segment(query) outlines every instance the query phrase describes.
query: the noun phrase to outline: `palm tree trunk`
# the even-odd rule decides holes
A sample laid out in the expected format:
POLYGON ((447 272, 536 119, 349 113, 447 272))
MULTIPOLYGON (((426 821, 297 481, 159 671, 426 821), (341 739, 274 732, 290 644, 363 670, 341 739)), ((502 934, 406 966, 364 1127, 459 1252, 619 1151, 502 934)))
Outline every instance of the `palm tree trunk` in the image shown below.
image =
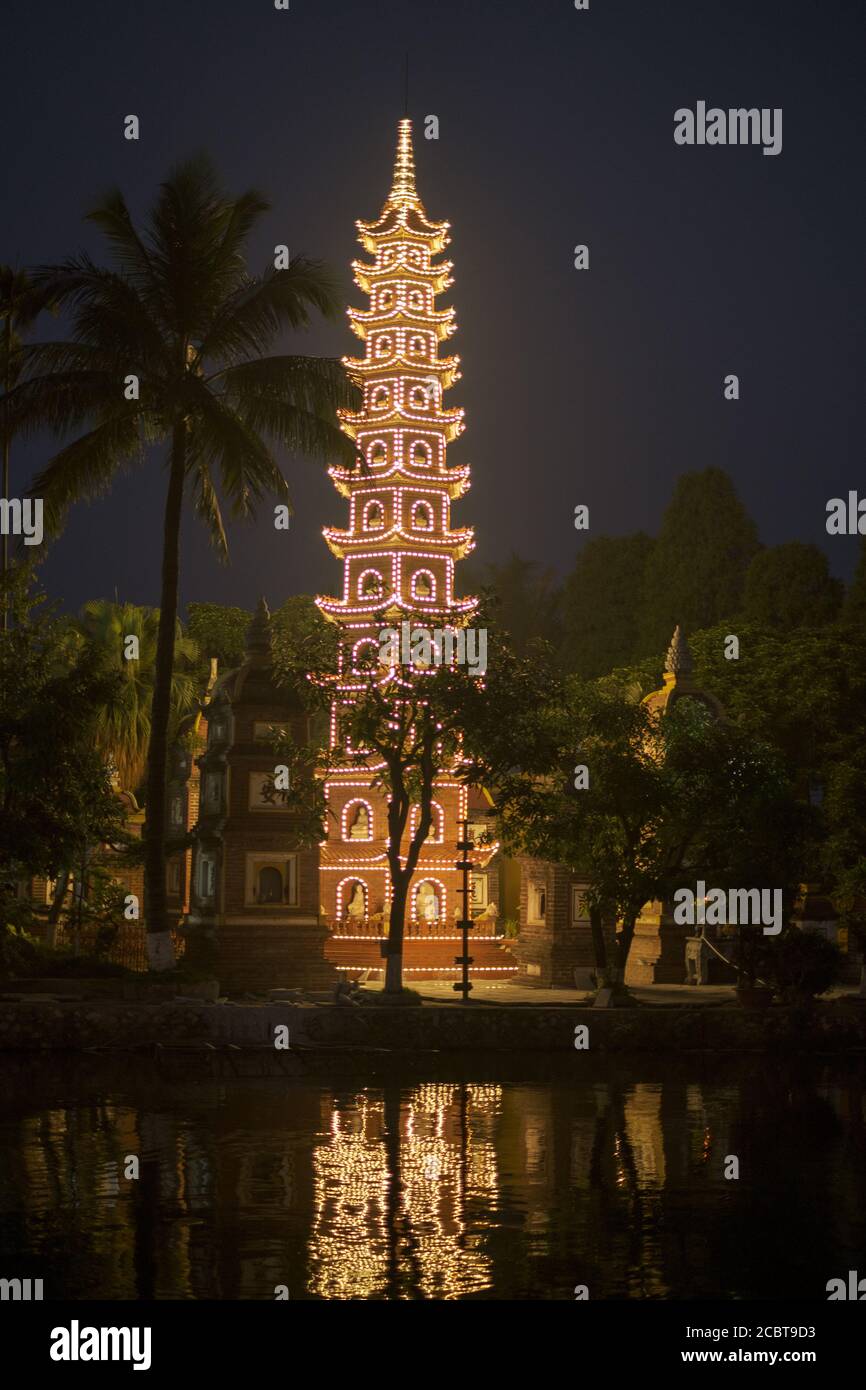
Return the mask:
POLYGON ((165 505, 159 624, 151 712, 151 723, 146 782, 145 871, 145 911, 148 963, 152 970, 172 969, 174 962, 166 900, 166 864, 165 845, 167 749, 179 583, 179 542, 186 460, 186 424, 180 421, 173 430, 169 483, 165 505))

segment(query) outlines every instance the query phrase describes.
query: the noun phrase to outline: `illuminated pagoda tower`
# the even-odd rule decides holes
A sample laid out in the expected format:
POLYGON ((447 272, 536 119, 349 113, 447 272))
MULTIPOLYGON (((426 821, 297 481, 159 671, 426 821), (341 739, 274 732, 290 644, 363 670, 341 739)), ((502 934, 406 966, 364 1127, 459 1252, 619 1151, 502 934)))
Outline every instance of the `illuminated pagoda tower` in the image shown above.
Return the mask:
MULTIPOLYGON (((415 622, 430 630, 465 627, 475 609, 476 599, 455 597, 455 564, 473 548, 472 529, 451 529, 450 505, 470 487, 468 466, 448 467, 446 449, 463 431, 463 410, 443 408, 443 395, 459 377, 459 358, 440 354, 440 344, 455 332, 453 308, 436 309, 436 299, 451 283, 451 263, 432 260, 449 244, 448 222, 431 222, 416 191, 411 121, 401 120, 392 188, 377 221, 358 221, 359 239, 371 261, 352 263, 356 283, 369 298, 369 308, 348 310, 351 327, 366 347, 363 358, 344 358, 344 365, 362 387, 362 409, 340 414, 341 426, 358 447, 354 466, 329 469, 336 489, 349 503, 348 528, 323 530, 331 551, 343 564, 343 597, 316 599, 323 614, 341 627, 340 664, 332 708, 331 743, 336 746, 340 707, 352 700, 353 673, 379 659, 381 630, 415 622)), ((370 787, 371 777, 356 766, 330 773, 325 787, 330 814, 321 859, 322 911, 343 941, 341 960, 348 966, 371 962, 369 954, 347 944, 386 935, 390 896, 385 794, 370 787)), ((407 940, 456 935, 454 920, 461 915, 460 876, 455 869, 460 818, 466 814, 470 794, 443 768, 433 793, 435 822, 412 883, 407 908, 407 940)), ((476 909, 489 901, 479 873, 474 884, 476 909)), ((488 856, 476 851, 479 868, 488 856)))

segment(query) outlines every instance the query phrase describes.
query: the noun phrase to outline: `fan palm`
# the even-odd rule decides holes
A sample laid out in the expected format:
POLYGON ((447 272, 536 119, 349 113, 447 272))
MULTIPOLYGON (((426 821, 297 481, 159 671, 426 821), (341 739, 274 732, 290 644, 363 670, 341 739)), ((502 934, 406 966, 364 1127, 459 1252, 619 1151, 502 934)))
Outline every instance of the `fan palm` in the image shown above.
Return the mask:
POLYGON ((104 492, 121 466, 144 456, 145 444, 162 443, 167 472, 163 524, 161 594, 146 783, 145 905, 152 965, 168 964, 165 868, 165 781, 178 592, 180 522, 188 494, 224 556, 227 548, 218 487, 236 517, 249 517, 265 493, 287 500, 287 486, 270 447, 275 442, 313 457, 349 460, 354 452, 334 421, 336 408, 354 403, 355 391, 337 360, 272 354, 281 330, 307 328, 313 311, 334 318, 342 303, 335 281, 321 263, 296 256, 287 268, 252 277, 245 268, 244 244, 269 205, 257 191, 226 196, 209 161, 202 156, 176 168, 160 189, 144 229, 137 231, 120 191, 110 192, 88 216, 108 240, 114 267, 97 266, 86 254, 33 271, 34 283, 72 316, 72 340, 25 347, 22 358, 26 377, 9 398, 12 417, 31 430, 48 427, 61 435, 87 428, 59 451, 33 483, 33 492, 43 499, 46 532, 56 531, 69 504, 104 492))
MULTIPOLYGON (((159 612, 151 608, 102 600, 89 600, 83 607, 75 625, 77 632, 92 645, 95 655, 102 656, 108 669, 119 670, 122 678, 117 698, 99 711, 96 732, 99 747, 112 762, 123 787, 135 793, 145 774, 151 723, 151 709, 159 625, 159 612), (127 639, 133 636, 137 639, 138 658, 128 659, 126 655, 127 639)), ((197 643, 184 635, 179 620, 176 624, 170 708, 170 735, 180 717, 195 706, 197 693, 194 662, 198 654, 197 643)))

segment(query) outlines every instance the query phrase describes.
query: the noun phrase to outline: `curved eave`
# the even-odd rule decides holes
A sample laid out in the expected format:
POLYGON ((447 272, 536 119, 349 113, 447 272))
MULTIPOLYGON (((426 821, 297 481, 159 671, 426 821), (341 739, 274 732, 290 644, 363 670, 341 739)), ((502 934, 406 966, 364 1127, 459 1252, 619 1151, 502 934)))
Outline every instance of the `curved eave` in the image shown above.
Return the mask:
POLYGON ((444 233, 450 230, 450 223, 446 221, 434 221, 428 217, 420 198, 415 197, 397 202, 391 199, 386 200, 379 217, 373 220, 357 219, 356 226, 363 234, 379 237, 401 229, 410 235, 427 237, 444 233))
POLYGON ((374 328, 382 329, 399 326, 403 326, 420 331, 441 328, 448 330, 440 336, 450 336, 456 329, 453 325, 455 310, 453 306, 446 309, 425 311, 422 315, 406 314, 401 307, 395 307, 391 312, 386 314, 376 309, 356 309, 349 306, 346 311, 351 327, 357 336, 363 336, 359 330, 374 328))
MULTIPOLYGON (((352 857, 352 871, 356 872, 379 870, 387 872, 388 868, 387 850, 380 854, 369 858, 352 857)), ((319 843, 322 850, 322 870, 334 872, 345 872, 345 865, 341 863, 330 865, 326 862, 325 849, 329 848, 340 855, 342 859, 345 855, 347 843, 340 840, 324 840, 319 843)), ((357 768, 344 770, 359 772, 357 768)), ((356 841, 357 845, 364 841, 356 841)))
POLYGON ((375 257, 380 243, 386 241, 391 243, 398 242, 427 246, 431 257, 441 253, 452 242, 448 233, 424 233, 417 231, 409 231, 402 227, 394 227, 375 233, 359 231, 358 238, 359 243, 368 254, 375 257))
POLYGON ((396 463, 388 469, 381 471, 371 469, 365 474, 335 466, 329 467, 328 472, 338 492, 345 497, 350 497, 354 489, 363 486, 367 488, 385 482, 416 484, 429 488, 444 490, 452 500, 462 497, 471 485, 469 465, 449 470, 443 473, 418 472, 396 463))
POLYGON ((359 241, 369 253, 374 253, 377 242, 385 238, 414 238, 431 244, 431 255, 442 250, 449 242, 450 222, 434 222, 428 218, 419 199, 398 206, 389 200, 383 207, 379 217, 374 220, 357 219, 356 224, 359 241))
POLYGON ((396 312, 390 316, 382 317, 368 323, 350 320, 350 328, 359 339, 366 341, 369 333, 377 328, 392 329, 396 327, 404 327, 410 330, 434 332, 439 343, 454 335, 457 330, 456 323, 427 320, 410 319, 400 312, 396 312))
POLYGON ((385 266, 371 266, 359 261, 352 261, 351 267, 356 285, 366 293, 371 293, 374 287, 396 280, 412 280, 419 284, 433 289, 434 294, 440 294, 455 282, 451 274, 453 267, 451 262, 426 268, 410 265, 401 261, 385 266))
POLYGON ((466 852, 467 858, 477 864, 479 868, 486 868, 492 860, 501 847, 501 842, 494 841, 487 845, 475 847, 466 852))
POLYGON ((426 616, 446 622, 455 615, 468 614, 477 607, 478 599, 474 597, 454 601, 447 607, 433 606, 426 607, 421 600, 404 600, 394 594, 389 594, 378 606, 356 605, 346 600, 317 597, 315 603, 325 617, 338 622, 346 618, 366 619, 372 627, 382 619, 386 608, 412 614, 417 618, 426 616))
POLYGON ((419 364, 417 360, 412 360, 396 355, 391 358, 369 360, 345 357, 341 360, 346 370, 362 379, 374 377, 378 372, 392 376, 395 372, 416 373, 423 371, 426 376, 437 376, 444 390, 448 389, 463 377, 459 369, 460 357, 455 355, 432 363, 419 364))
POLYGON ((360 434, 414 427, 434 433, 441 433, 450 444, 464 431, 463 417, 465 413, 462 407, 447 411, 443 411, 434 417, 395 410, 380 418, 370 418, 361 412, 337 411, 341 428, 351 439, 356 440, 360 434))
POLYGON ((400 541, 417 546, 421 546, 441 555, 449 555, 456 560, 464 557, 474 549, 474 533, 472 528, 464 528, 439 538, 426 533, 410 532, 396 527, 385 533, 373 535, 367 533, 357 536, 343 530, 324 528, 323 535, 327 545, 336 558, 342 559, 357 549, 363 552, 387 553, 394 548, 394 543, 400 541))

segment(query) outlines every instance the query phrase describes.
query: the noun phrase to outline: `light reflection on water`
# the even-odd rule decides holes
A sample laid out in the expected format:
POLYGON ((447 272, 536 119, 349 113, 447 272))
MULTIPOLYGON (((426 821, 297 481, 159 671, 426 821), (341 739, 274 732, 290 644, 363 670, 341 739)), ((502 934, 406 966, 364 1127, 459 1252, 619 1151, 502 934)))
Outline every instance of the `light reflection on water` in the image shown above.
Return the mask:
POLYGON ((0 1126, 0 1276, 43 1277, 47 1298, 273 1298, 276 1286, 287 1285, 291 1298, 470 1298, 569 1299, 585 1283, 592 1298, 825 1298, 826 1281, 855 1267, 866 1229, 864 1097, 859 1063, 826 1070, 755 1059, 688 1067, 639 1058, 582 1071, 537 1067, 528 1077, 507 1062, 477 1068, 478 1079, 379 1078, 371 1085, 351 1080, 167 1081, 142 1062, 66 1060, 62 1068, 40 1061, 2 1064, 4 1106, 0 1126), (725 1180, 725 1158, 740 1158, 740 1180, 725 1180), (139 1156, 139 1179, 123 1176, 128 1156, 139 1156))

